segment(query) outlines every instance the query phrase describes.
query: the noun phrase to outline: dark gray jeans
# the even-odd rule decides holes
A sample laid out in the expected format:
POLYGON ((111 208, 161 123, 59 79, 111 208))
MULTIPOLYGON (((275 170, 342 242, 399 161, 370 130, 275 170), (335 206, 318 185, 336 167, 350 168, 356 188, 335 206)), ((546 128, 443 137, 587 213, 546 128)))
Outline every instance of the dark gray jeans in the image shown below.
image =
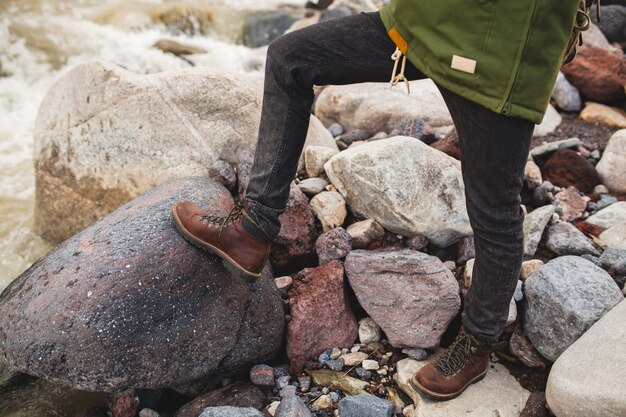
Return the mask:
MULTIPOLYGON (((314 97, 313 85, 336 85, 366 82, 389 82, 393 65, 391 57, 396 48, 387 34, 378 12, 345 17, 327 21, 281 36, 270 44, 267 55, 263 102, 256 154, 246 195, 250 213, 260 224, 262 233, 247 221, 244 225, 249 231, 273 240, 280 230, 279 215, 284 210, 308 129, 310 113, 314 97)), ((500 115, 440 87, 441 92, 452 116, 460 139, 462 168, 469 219, 474 232, 476 255, 472 284, 466 298, 462 321, 469 332, 495 342, 505 326, 510 301, 517 282, 523 254, 523 215, 520 196, 525 166, 534 125, 529 121, 500 115)), ((426 77, 408 61, 404 76, 412 80, 426 77)))

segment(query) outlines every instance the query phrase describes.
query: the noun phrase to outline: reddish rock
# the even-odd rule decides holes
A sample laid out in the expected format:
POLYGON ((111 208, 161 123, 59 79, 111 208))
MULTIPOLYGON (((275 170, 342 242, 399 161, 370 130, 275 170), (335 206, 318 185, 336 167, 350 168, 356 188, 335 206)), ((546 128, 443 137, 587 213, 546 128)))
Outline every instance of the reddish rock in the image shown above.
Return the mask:
POLYGON ((468 260, 475 258, 475 253, 474 236, 465 236, 459 241, 458 246, 457 264, 462 265, 466 264, 468 260))
POLYGON ((314 266, 317 260, 315 252, 315 246, 317 234, 314 215, 307 198, 296 184, 292 182, 289 197, 285 211, 279 217, 281 228, 279 234, 275 240, 270 253, 270 260, 276 274, 283 275, 288 275, 306 267, 314 266))
POLYGON ((409 249, 400 250, 381 250, 371 251, 357 250, 350 252, 346 258, 345 267, 350 284, 363 308, 385 333, 390 343, 395 347, 405 347, 434 348, 438 346, 442 335, 458 312, 460 307, 459 285, 450 270, 436 257, 409 249))
POLYGON ((570 63, 561 68, 569 82, 575 86, 584 97, 592 101, 605 103, 625 98, 624 87, 626 83, 626 60, 619 50, 611 51, 598 47, 585 44, 580 47, 576 58, 570 63))
POLYGON ((338 261, 332 261, 327 264, 314 268, 307 268, 297 274, 292 288, 289 293, 289 302, 292 318, 288 325, 287 336, 287 354, 291 362, 291 371, 296 375, 301 373, 305 360, 317 358, 321 352, 330 347, 351 347, 358 334, 358 326, 354 315, 347 302, 345 294, 343 264, 338 261))
POLYGON ((545 163, 541 169, 544 180, 550 181, 553 184, 560 187, 566 187, 573 186, 586 193, 591 192, 596 185, 599 184, 599 178, 594 166, 583 157, 574 151, 567 149, 558 149, 545 163))
POLYGON ((112 395, 107 398, 107 404, 111 411, 113 417, 135 417, 138 415, 140 407, 140 402, 139 398, 134 390, 128 390, 123 392, 117 393, 112 395))
POLYGON ((197 397, 180 408, 174 417, 198 417, 208 407, 224 406, 239 407, 251 407, 260 410, 267 405, 268 400, 260 389, 250 384, 241 382, 237 382, 220 389, 208 392, 197 397))
POLYGON ((454 129, 449 133, 442 139, 431 144, 430 146, 441 151, 454 158, 460 161, 460 144, 458 136, 456 129, 454 129))
POLYGON ((582 197, 579 192, 575 187, 571 186, 556 195, 553 203, 556 208, 556 212, 558 213, 562 220, 569 222, 573 221, 581 217, 585 210, 587 205, 586 201, 582 197))
POLYGON ((255 365, 250 371, 250 379, 253 384, 258 386, 271 388, 275 385, 274 376, 274 370, 271 366, 265 365, 255 365))
POLYGON ((231 195, 224 187, 206 178, 195 177, 168 182, 131 201, 57 247, 9 285, 0 296, 0 362, 7 362, 21 371, 83 390, 113 392, 133 387, 152 388, 175 387, 196 381, 216 383, 229 376, 248 370, 250 365, 270 359, 281 346, 284 324, 284 315, 279 294, 267 269, 253 286, 228 271, 218 257, 204 252, 188 244, 175 229, 170 215, 173 204, 182 199, 189 199, 225 215, 233 204, 231 195))
POLYGON ((346 230, 341 227, 338 227, 320 235, 316 243, 316 250, 320 264, 325 264, 333 260, 343 259, 352 249, 352 237, 346 230))
POLYGON ((425 236, 417 235, 407 240, 407 246, 412 249, 418 251, 422 251, 427 248, 428 244, 428 240, 425 236))
POLYGON ((605 229, 599 226, 589 223, 585 221, 580 221, 574 224, 574 225, 589 238, 595 237, 599 237, 605 229))

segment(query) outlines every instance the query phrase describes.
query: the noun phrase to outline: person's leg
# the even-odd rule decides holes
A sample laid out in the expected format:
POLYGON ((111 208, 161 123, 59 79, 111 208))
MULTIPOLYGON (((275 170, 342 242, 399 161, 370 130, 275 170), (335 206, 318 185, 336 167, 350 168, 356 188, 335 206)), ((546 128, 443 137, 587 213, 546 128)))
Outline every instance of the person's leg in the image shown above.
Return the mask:
MULTIPOLYGON (((181 201, 172 208, 172 217, 181 235, 191 243, 224 259, 226 267, 232 267, 246 277, 259 277, 268 258, 271 244, 280 229, 278 217, 286 206, 290 184, 295 175, 300 154, 306 138, 314 95, 312 85, 345 84, 373 81, 390 81, 393 68, 391 57, 396 47, 387 34, 378 13, 362 13, 357 15, 326 21, 282 36, 271 43, 268 49, 262 110, 256 152, 243 207, 238 205, 226 216, 212 216, 190 201, 181 201)), ((408 62, 404 75, 409 79, 423 78, 422 74, 408 62)))
POLYGON ((495 113, 460 96, 440 87, 443 96, 456 126, 461 146, 461 160, 467 209, 474 236, 476 255, 471 285, 465 298, 465 305, 462 315, 463 329, 445 354, 432 363, 420 369, 412 378, 412 384, 433 398, 449 399, 461 394, 468 385, 481 379, 487 371, 489 363, 489 353, 505 326, 510 302, 517 282, 523 255, 523 214, 520 195, 525 167, 534 126, 532 122, 495 113))
MULTIPOLYGON (((250 205, 249 212, 261 228, 262 234, 248 221, 244 221, 244 227, 251 233, 273 240, 280 230, 278 216, 284 210, 308 129, 311 108, 314 98, 313 85, 336 85, 366 82, 386 82, 390 80, 393 67, 391 56, 396 47, 388 35, 378 13, 374 12, 355 15, 326 21, 279 37, 270 44, 267 54, 264 91, 262 111, 255 157, 245 198, 250 205)), ((423 74, 407 61, 405 74, 408 79, 424 78, 423 74)))

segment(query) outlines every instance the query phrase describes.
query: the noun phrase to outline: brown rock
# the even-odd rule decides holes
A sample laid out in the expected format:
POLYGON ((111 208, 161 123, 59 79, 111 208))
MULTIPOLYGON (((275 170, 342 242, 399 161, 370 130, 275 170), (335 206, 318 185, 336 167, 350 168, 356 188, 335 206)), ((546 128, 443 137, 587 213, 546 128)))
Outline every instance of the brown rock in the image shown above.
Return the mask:
POLYGON ((250 384, 241 382, 237 382, 217 390, 211 391, 197 397, 180 408, 174 417, 197 417, 208 407, 224 406, 241 407, 251 407, 260 410, 267 405, 268 400, 260 389, 250 384))
POLYGON ((569 222, 573 221, 581 217, 585 210, 587 205, 586 201, 582 197, 579 192, 575 187, 571 186, 555 195, 555 199, 552 203, 556 206, 556 211, 562 220, 569 222))
POLYGON ((543 178, 556 186, 565 187, 573 186, 586 193, 592 191, 593 187, 599 183, 598 175, 594 166, 583 157, 577 154, 576 152, 569 149, 559 149, 546 161, 542 168, 543 178))
POLYGON ((332 261, 327 264, 314 268, 307 268, 298 273, 293 286, 289 293, 292 319, 288 324, 287 339, 287 354, 291 362, 291 369, 294 374, 301 373, 303 365, 307 359, 314 359, 324 350, 329 347, 351 347, 358 334, 358 326, 354 315, 347 302, 345 295, 343 267, 340 261, 332 261))
POLYGON ((600 123, 609 126, 619 128, 626 128, 626 111, 616 107, 612 107, 597 103, 593 103, 589 102, 585 107, 578 117, 581 119, 590 122, 600 123))
POLYGON ((574 60, 561 68, 570 83, 574 85, 585 98, 602 103, 623 99, 625 95, 624 90, 624 85, 626 85, 626 61, 621 51, 609 51, 599 47, 587 45, 582 45, 579 49, 578 54, 574 60))
POLYGON ((184 198, 203 204, 210 202, 211 210, 227 213, 233 203, 230 193, 219 184, 202 177, 193 177, 169 182, 138 197, 57 247, 14 281, 0 296, 0 361, 5 361, 22 371, 83 390, 113 392, 131 387, 153 388, 176 387, 196 381, 215 382, 248 368, 250 364, 270 359, 281 346, 284 317, 279 294, 268 271, 252 286, 228 272, 218 257, 206 253, 188 244, 174 228, 170 213, 173 204, 184 198))
POLYGON ((318 239, 316 243, 316 251, 321 265, 325 264, 333 260, 338 260, 344 258, 349 253, 352 248, 352 237, 344 228, 339 227, 322 234, 318 239))
POLYGON ((545 392, 539 391, 534 391, 529 397, 526 403, 525 407, 522 411, 519 417, 550 417, 553 415, 548 411, 546 399, 545 392))
POLYGON ((461 153, 460 148, 460 144, 458 136, 456 129, 454 129, 449 133, 442 139, 431 144, 430 146, 441 151, 454 158, 460 161, 460 155, 461 153))
POLYGON ((456 263, 460 265, 464 265, 468 260, 475 258, 475 253, 474 236, 467 236, 460 239, 458 246, 458 254, 456 263))
POLYGON ((591 238, 600 236, 605 230, 605 229, 599 226, 589 223, 585 221, 579 221, 574 224, 580 231, 588 237, 591 238))
POLYGON ((433 348, 438 346, 442 335, 460 308, 459 286, 453 275, 438 258, 409 249, 400 250, 378 250, 372 251, 356 250, 349 253, 345 263, 346 272, 351 286, 363 308, 384 331, 390 343, 395 347, 408 347, 433 348))
POLYGON ((292 182, 289 197, 285 211, 279 217, 281 228, 279 234, 275 240, 270 253, 270 261, 276 273, 282 275, 287 275, 306 267, 316 265, 315 245, 317 237, 317 232, 315 224, 315 219, 307 198, 297 185, 292 182))

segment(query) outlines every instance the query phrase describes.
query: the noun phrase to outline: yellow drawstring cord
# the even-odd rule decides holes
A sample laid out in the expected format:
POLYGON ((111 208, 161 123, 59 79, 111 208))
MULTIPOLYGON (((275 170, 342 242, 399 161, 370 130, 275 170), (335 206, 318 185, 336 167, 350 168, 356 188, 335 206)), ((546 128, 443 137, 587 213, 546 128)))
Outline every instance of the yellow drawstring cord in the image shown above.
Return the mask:
POLYGON ((391 57, 394 62, 394 64, 391 81, 390 82, 392 88, 396 85, 401 81, 403 81, 407 89, 407 93, 410 94, 410 91, 408 79, 405 77, 404 73, 406 65, 406 56, 401 52, 399 48, 396 48, 395 52, 393 53, 391 57), (400 72, 396 75, 397 70, 399 61, 402 56, 402 62, 400 72))

